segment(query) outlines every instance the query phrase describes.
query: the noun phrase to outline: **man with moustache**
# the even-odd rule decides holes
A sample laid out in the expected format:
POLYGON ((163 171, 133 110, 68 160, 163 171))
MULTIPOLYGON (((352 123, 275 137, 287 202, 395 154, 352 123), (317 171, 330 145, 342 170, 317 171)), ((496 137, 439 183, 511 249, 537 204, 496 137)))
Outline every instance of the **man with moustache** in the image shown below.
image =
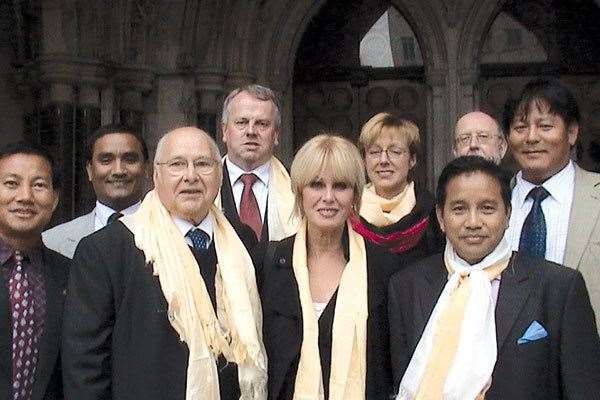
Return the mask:
POLYGON ((59 179, 56 165, 48 152, 37 145, 21 142, 0 149, 0 266, 1 270, 0 299, 0 398, 24 400, 51 400, 63 398, 60 362, 60 335, 62 322, 63 306, 69 260, 44 246, 41 239, 41 233, 48 223, 58 203, 59 179))
POLYGON ((292 195, 289 175, 279 160, 272 155, 281 133, 281 114, 278 96, 271 89, 258 85, 250 85, 233 90, 224 101, 221 126, 227 150, 223 165, 223 182, 220 195, 215 201, 238 232, 246 225, 254 232, 255 240, 245 240, 246 248, 252 248, 258 242, 280 240, 295 233, 298 222, 293 215, 294 196, 292 195))
POLYGON ((394 380, 399 387, 397 400, 424 399, 498 400, 503 399, 556 399, 583 400, 600 399, 600 341, 584 280, 579 272, 539 258, 530 257, 527 253, 513 252, 503 236, 511 213, 509 177, 493 163, 478 156, 465 156, 454 160, 445 167, 440 176, 437 189, 437 217, 447 240, 444 253, 421 260, 391 278, 389 289, 389 308, 391 355, 394 380))
POLYGON ((92 185, 97 199, 95 207, 91 212, 50 229, 43 233, 44 244, 67 257, 72 258, 77 245, 82 238, 102 228, 119 217, 133 213, 138 208, 145 189, 145 184, 147 173, 148 150, 146 144, 140 134, 124 126, 116 125, 107 125, 101 127, 86 139, 84 154, 88 178, 92 185))
POLYGON ((237 399, 266 400, 266 358, 262 341, 262 318, 252 262, 241 241, 222 213, 212 205, 220 187, 222 167, 217 146, 210 136, 197 128, 187 127, 168 132, 158 143, 154 161, 154 190, 148 193, 136 212, 83 239, 75 253, 65 310, 63 365, 66 398, 79 400, 106 399, 122 400, 207 399, 237 399))
POLYGON ((512 194, 512 214, 506 237, 513 250, 519 250, 580 271, 586 282, 592 305, 596 313, 597 324, 600 324, 600 241, 600 174, 582 170, 570 157, 578 137, 580 116, 577 102, 569 89, 557 80, 538 80, 527 83, 517 99, 508 102, 505 109, 504 122, 512 155, 520 167, 512 194))
POLYGON ((506 152, 507 148, 507 144, 499 125, 495 119, 487 114, 480 111, 473 111, 462 116, 456 123, 453 149, 454 157, 469 155, 478 155, 491 160, 499 165, 506 152))

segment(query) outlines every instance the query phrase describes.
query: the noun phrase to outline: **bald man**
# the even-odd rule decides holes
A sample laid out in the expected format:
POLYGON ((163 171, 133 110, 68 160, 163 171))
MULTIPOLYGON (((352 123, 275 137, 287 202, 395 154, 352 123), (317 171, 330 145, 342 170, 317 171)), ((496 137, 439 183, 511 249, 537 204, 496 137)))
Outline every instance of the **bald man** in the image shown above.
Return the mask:
POLYGON ((475 111, 466 114, 460 118, 456 124, 453 151, 455 157, 470 155, 478 155, 493 161, 499 165, 506 152, 507 148, 507 144, 497 121, 487 114, 479 111, 475 111))

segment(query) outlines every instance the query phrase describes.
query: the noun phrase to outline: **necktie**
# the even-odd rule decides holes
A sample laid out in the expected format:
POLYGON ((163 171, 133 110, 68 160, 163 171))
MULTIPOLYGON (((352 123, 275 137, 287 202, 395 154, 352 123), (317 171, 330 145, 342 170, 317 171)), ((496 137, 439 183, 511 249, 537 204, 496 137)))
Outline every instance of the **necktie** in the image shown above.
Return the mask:
POLYGON ((542 201, 550 195, 547 190, 541 186, 537 186, 529 192, 528 197, 533 198, 533 205, 523 224, 519 244, 519 251, 527 252, 531 255, 541 258, 545 258, 546 246, 546 234, 547 234, 545 217, 541 205, 542 201))
POLYGON ((258 177, 254 174, 242 174, 240 179, 244 185, 240 205, 240 221, 250 227, 255 233, 258 240, 261 241, 262 223, 261 216, 257 201, 254 195, 252 188, 253 184, 257 181, 258 177))
POLYGON ((208 248, 209 236, 206 232, 198 228, 191 228, 185 236, 189 237, 192 242, 194 248, 204 251, 208 248))
POLYGON ((8 283, 12 321, 12 400, 30 399, 38 358, 38 339, 35 334, 35 323, 33 289, 30 285, 28 274, 23 265, 23 254, 17 250, 14 255, 15 264, 10 273, 8 283))
POLYGON ((107 225, 109 225, 111 224, 120 218, 123 217, 123 214, 119 212, 114 212, 114 213, 110 215, 107 221, 107 225))

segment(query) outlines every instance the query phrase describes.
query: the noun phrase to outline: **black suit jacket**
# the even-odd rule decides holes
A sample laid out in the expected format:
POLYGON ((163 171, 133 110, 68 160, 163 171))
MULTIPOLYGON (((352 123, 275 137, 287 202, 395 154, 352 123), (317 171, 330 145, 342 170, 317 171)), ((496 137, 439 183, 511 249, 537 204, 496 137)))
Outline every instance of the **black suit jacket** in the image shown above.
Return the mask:
MULTIPOLYGON (((491 387, 486 395, 486 399, 553 399, 600 399, 600 341, 597 334, 593 312, 583 278, 579 272, 541 259, 530 258, 524 254, 513 253, 509 266, 502 274, 496 308, 496 323, 498 355, 492 378, 491 387), (518 341, 533 321, 538 321, 549 333, 547 338, 519 345, 518 341)), ((438 254, 417 262, 391 279, 389 290, 390 334, 394 385, 397 389, 430 316, 447 280, 442 254, 438 254)))
MULTIPOLYGON (((116 222, 83 239, 78 246, 74 258, 65 310, 63 341, 63 368, 66 399, 71 400, 138 400, 183 400, 185 395, 189 350, 168 321, 168 306, 161 289, 158 277, 153 275, 152 267, 146 263, 143 252, 135 247, 132 233, 121 222, 116 222)), ((202 275, 214 305, 214 279, 216 256, 212 245, 206 254, 193 253, 199 261, 202 275)), ((235 398, 238 388, 235 364, 229 364, 225 369, 219 368, 219 375, 222 399, 235 398)))
MULTIPOLYGON (((46 316, 44 330, 39 349, 39 358, 32 393, 32 400, 54 400, 63 398, 60 356, 60 340, 63 312, 64 299, 66 291, 68 270, 70 264, 70 260, 50 249, 43 247, 42 252, 43 261, 42 272, 46 293, 46 316)), ((12 324, 10 314, 10 307, 6 285, 1 279, 0 290, 0 399, 10 399, 12 379, 12 324)))
POLYGON ((266 210, 261 235, 261 240, 259 241, 251 227, 241 222, 236 206, 229 175, 225 161, 223 164, 223 179, 220 193, 221 199, 222 212, 233 227, 247 249, 251 251, 259 244, 264 244, 269 242, 269 234, 267 216, 268 209, 266 210))
MULTIPOLYGON (((288 400, 292 396, 302 340, 302 316, 297 283, 293 272, 292 259, 294 235, 279 242, 271 242, 270 246, 276 246, 272 255, 267 250, 264 264, 260 268, 259 288, 263 309, 263 338, 269 361, 268 368, 269 384, 269 399, 288 400)), ((366 381, 367 399, 379 400, 388 398, 392 391, 389 353, 387 305, 387 287, 390 276, 401 268, 397 257, 384 250, 366 242, 367 255, 368 303, 369 316, 367 323, 367 376, 366 381)))

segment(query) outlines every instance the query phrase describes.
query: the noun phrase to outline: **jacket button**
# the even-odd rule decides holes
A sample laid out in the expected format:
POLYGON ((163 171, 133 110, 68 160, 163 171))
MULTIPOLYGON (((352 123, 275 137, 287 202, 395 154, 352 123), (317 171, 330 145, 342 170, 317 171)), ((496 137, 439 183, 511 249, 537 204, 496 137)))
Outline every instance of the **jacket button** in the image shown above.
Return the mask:
POLYGON ((283 257, 279 259, 278 262, 280 265, 284 265, 286 261, 285 258, 284 259, 283 257))

